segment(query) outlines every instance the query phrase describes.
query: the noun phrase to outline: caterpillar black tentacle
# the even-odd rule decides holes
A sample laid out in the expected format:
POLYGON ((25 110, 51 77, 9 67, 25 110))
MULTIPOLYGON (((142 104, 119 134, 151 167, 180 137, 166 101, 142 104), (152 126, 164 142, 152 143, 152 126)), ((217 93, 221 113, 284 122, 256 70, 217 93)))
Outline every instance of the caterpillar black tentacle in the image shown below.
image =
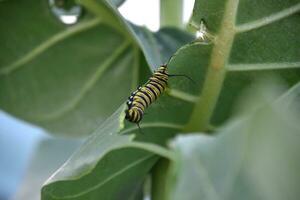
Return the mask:
POLYGON ((193 79, 186 75, 182 74, 170 74, 167 76, 172 77, 184 77, 188 79, 194 83, 195 84, 196 83, 193 79))

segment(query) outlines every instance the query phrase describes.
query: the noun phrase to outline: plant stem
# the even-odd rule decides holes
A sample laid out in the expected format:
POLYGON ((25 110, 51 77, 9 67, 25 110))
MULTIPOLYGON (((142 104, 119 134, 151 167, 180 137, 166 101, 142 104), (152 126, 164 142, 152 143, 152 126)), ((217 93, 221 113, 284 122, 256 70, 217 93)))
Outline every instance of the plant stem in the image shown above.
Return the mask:
MULTIPOLYGON (((183 28, 183 0, 160 0, 160 27, 169 26, 173 26, 179 28, 183 28)), ((156 164, 153 169, 152 174, 151 200, 165 200, 167 196, 166 185, 166 178, 169 166, 169 162, 166 158, 161 158, 156 164)))
POLYGON ((224 16, 222 20, 219 32, 215 37, 215 41, 211 56, 210 62, 200 98, 196 104, 192 114, 189 122, 184 130, 187 132, 202 131, 206 131, 210 125, 210 121, 217 103, 223 84, 225 78, 226 72, 225 66, 227 65, 228 59, 230 55, 232 45, 235 34, 235 21, 237 10, 238 4, 238 0, 228 0, 225 9, 224 16))
MULTIPOLYGON (((173 26, 179 28, 183 28, 183 0, 160 0, 160 27, 169 26, 173 26)), ((161 158, 156 164, 153 169, 152 172, 152 176, 151 199, 154 200, 165 200, 167 197, 167 191, 166 187, 167 174, 169 167, 170 161, 164 158, 161 158)))
POLYGON ((167 174, 169 167, 169 160, 165 159, 166 158, 161 158, 156 164, 153 169, 152 172, 152 183, 151 194, 152 200, 165 200, 167 196, 166 192, 167 192, 166 188, 166 184, 167 174))
POLYGON ((183 0, 160 0, 160 27, 169 26, 173 26, 179 28, 183 28, 183 0))

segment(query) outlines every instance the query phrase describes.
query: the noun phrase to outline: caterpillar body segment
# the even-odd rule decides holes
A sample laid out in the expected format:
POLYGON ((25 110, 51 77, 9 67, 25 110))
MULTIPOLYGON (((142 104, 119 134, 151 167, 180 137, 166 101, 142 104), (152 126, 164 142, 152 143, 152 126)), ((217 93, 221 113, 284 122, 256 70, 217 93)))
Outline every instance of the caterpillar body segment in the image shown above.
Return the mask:
POLYGON ((165 90, 166 89, 168 80, 167 65, 162 65, 156 70, 146 83, 146 84, 138 88, 135 92, 131 93, 130 97, 128 98, 127 105, 128 107, 126 111, 126 116, 125 118, 129 121, 138 124, 142 119, 146 108, 158 98, 165 90))

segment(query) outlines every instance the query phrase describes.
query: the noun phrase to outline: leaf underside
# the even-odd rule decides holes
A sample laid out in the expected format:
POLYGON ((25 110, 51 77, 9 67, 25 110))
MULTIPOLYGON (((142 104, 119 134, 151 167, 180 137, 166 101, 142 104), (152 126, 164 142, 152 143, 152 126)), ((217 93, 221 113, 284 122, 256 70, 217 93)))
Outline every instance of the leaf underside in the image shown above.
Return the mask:
POLYGON ((171 145, 178 158, 176 162, 172 163, 169 175, 170 199, 179 200, 183 199, 190 200, 201 198, 209 200, 224 199, 251 199, 278 200, 286 198, 296 200, 299 196, 300 177, 298 171, 300 164, 298 157, 300 136, 299 116, 300 110, 299 104, 300 84, 299 84, 277 99, 277 87, 265 89, 257 93, 257 89, 263 86, 258 86, 249 91, 246 102, 242 107, 248 110, 246 116, 237 118, 228 123, 219 130, 216 136, 209 136, 201 134, 189 134, 178 136, 172 141, 171 145), (250 111, 248 109, 254 105, 254 110, 250 111))

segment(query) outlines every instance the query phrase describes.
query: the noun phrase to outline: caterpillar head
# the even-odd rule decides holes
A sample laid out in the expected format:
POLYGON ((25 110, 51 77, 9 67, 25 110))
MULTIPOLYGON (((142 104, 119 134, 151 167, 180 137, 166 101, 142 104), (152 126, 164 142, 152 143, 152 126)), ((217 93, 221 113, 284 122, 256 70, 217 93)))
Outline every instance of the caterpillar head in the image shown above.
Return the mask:
POLYGON ((132 106, 132 102, 133 104, 132 99, 128 99, 130 100, 127 100, 126 104, 129 110, 132 106))
POLYGON ((125 119, 129 120, 130 118, 129 109, 126 109, 125 112, 125 119))
POLYGON ((134 107, 131 108, 126 110, 125 113, 125 119, 126 119, 131 122, 135 123, 139 123, 142 119, 144 113, 143 112, 140 108, 134 107))

